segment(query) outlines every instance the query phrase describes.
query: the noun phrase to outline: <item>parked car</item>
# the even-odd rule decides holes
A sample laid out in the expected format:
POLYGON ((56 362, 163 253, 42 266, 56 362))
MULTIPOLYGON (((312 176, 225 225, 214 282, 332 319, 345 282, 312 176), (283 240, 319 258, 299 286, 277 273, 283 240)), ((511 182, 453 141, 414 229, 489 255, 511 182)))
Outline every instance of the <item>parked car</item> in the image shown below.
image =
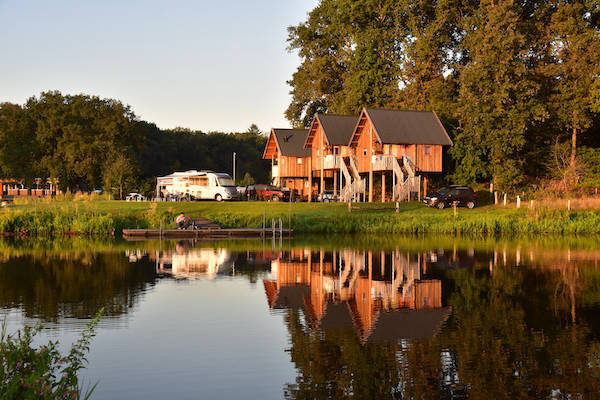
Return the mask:
POLYGON ((144 196, 138 193, 133 192, 128 195, 127 195, 125 200, 128 201, 137 201, 137 202, 146 200, 144 196))
POLYGON ((246 197, 250 200, 262 200, 281 201, 287 198, 286 194, 278 188, 271 185, 263 184, 257 184, 253 185, 246 186, 246 197))
POLYGON ((428 195, 424 198, 424 202, 427 206, 436 207, 440 209, 450 206, 455 202, 460 206, 465 206, 470 209, 475 208, 477 196, 472 188, 466 186, 452 185, 442 188, 428 195))
POLYGON ((322 193, 324 194, 319 193, 317 197, 317 201, 320 202, 326 202, 324 203, 337 201, 337 196, 333 194, 335 193, 333 191, 329 191, 327 190, 322 193))

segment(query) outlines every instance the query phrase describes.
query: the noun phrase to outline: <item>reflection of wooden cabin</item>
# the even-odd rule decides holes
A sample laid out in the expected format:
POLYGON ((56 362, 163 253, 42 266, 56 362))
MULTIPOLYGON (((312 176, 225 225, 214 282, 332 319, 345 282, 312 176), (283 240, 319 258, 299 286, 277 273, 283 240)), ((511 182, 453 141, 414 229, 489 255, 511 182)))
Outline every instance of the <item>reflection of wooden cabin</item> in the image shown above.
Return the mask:
POLYGON ((263 159, 270 159, 272 162, 271 172, 272 178, 272 184, 281 188, 287 188, 296 190, 301 196, 307 196, 311 192, 308 181, 310 168, 310 150, 304 148, 304 143, 306 139, 308 131, 296 129, 272 129, 263 154, 263 159))
POLYGON ((339 252, 321 252, 303 252, 292 260, 274 260, 272 264, 272 273, 277 274, 275 280, 264 280, 265 290, 270 308, 302 308, 310 319, 313 326, 329 330, 343 328, 349 321, 363 342, 369 339, 375 330, 379 329, 378 338, 395 333, 406 334, 413 332, 407 338, 420 337, 429 330, 432 337, 450 313, 448 309, 422 316, 418 313, 441 309, 441 282, 437 280, 423 280, 421 271, 422 267, 421 257, 398 252, 384 253, 363 252, 350 250, 339 252), (394 328, 391 323, 396 318, 421 321, 427 326, 394 328), (403 312, 402 317, 395 316, 396 311, 403 312), (378 322, 383 314, 383 322, 378 322), (406 310, 413 310, 408 315, 406 310))
POLYGON ((342 183, 342 175, 346 175, 348 180, 350 179, 349 170, 353 164, 347 163, 347 158, 351 155, 351 151, 348 145, 354 129, 357 120, 356 116, 352 116, 325 114, 315 114, 306 139, 305 147, 311 150, 311 174, 309 177, 312 186, 312 181, 313 177, 317 177, 318 189, 318 193, 323 193, 327 186, 333 189, 334 196, 341 194, 338 189, 340 185, 337 183, 342 183))
POLYGON ((398 200, 406 198, 410 193, 420 190, 420 179, 417 179, 420 173, 442 172, 442 146, 452 146, 451 141, 435 112, 423 111, 410 111, 363 108, 360 115, 350 141, 350 146, 357 159, 357 166, 360 174, 366 174, 368 178, 368 185, 369 201, 373 201, 374 174, 380 175, 382 201, 387 200, 388 187, 394 180, 396 185, 391 185, 392 197, 398 200))

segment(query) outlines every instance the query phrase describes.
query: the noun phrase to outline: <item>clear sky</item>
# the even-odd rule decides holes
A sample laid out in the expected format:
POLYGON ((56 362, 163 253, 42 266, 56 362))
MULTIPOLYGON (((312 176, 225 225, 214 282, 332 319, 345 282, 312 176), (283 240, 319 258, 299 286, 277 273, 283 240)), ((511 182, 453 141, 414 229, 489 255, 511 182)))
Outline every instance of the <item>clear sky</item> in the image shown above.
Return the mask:
POLYGON ((287 27, 305 20, 308 12, 318 4, 318 0, 264 0, 160 1, 156 0, 48 1, 0 0, 0 102, 24 103, 26 99, 43 91, 58 90, 65 94, 83 93, 118 99, 131 106, 136 115, 163 128, 184 127, 206 131, 242 131, 255 122, 261 130, 290 126, 283 114, 289 103, 289 87, 286 83, 299 63, 299 57, 286 51, 287 27))

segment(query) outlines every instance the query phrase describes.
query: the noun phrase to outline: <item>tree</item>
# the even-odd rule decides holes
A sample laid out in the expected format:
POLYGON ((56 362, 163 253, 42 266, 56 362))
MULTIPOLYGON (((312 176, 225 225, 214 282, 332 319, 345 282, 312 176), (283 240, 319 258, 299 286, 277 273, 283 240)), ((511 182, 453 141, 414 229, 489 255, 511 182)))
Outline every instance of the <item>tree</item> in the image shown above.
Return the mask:
POLYGON ((28 114, 26 109, 18 105, 5 103, 0 105, 0 167, 4 178, 10 178, 23 179, 27 183, 32 183, 35 178, 41 173, 38 162, 40 154, 40 150, 35 135, 35 123, 28 114))
POLYGON ((594 100, 594 85, 597 81, 600 74, 600 66, 597 62, 600 58, 600 32, 598 26, 593 18, 594 12, 598 12, 598 4, 587 0, 551 0, 548 5, 552 13, 547 29, 548 54, 546 58, 550 61, 543 65, 542 70, 546 73, 553 84, 549 104, 553 109, 559 124, 559 129, 570 132, 571 144, 571 164, 575 163, 578 133, 591 126, 593 118, 590 112, 590 107, 594 100))
POLYGON ((255 183, 255 181, 251 174, 248 172, 246 172, 243 177, 242 181, 241 182, 241 186, 247 186, 255 183))
POLYGON ((263 133, 258 127, 256 124, 252 123, 245 133, 249 135, 252 135, 259 136, 263 133))
POLYGON ((546 113, 544 106, 538 96, 540 85, 527 67, 529 52, 527 33, 528 24, 521 19, 520 11, 514 3, 509 1, 487 1, 480 4, 473 14, 463 20, 463 26, 469 30, 461 44, 461 49, 469 61, 459 68, 460 79, 459 104, 460 122, 462 127, 454 154, 472 159, 472 155, 460 148, 461 144, 474 147, 479 150, 477 155, 486 157, 469 163, 460 163, 457 169, 457 176, 474 177, 485 171, 483 178, 492 177, 496 187, 507 189, 514 188, 523 178, 523 150, 527 131, 535 122, 544 120, 546 113), (467 169, 474 166, 474 170, 467 169))
POLYGON ((118 154, 112 158, 108 159, 107 163, 103 169, 103 178, 106 190, 111 193, 113 187, 118 187, 119 191, 119 199, 123 200, 123 190, 125 187, 129 187, 133 185, 137 176, 135 165, 126 157, 122 154, 118 154))

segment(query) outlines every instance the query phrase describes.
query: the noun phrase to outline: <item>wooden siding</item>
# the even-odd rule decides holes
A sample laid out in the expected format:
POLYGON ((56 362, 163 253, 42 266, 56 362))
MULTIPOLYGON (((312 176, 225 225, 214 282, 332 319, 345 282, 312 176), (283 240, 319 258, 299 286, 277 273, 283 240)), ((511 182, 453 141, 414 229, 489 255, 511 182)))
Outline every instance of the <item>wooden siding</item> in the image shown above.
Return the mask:
POLYGON ((441 297, 442 299, 441 292, 442 294, 441 284, 441 280, 424 280, 415 283, 415 309, 438 308, 442 306, 441 297))
POLYGON ((442 172, 442 145, 416 145, 416 158, 413 159, 418 171, 427 172, 442 172), (426 148, 429 148, 429 154, 426 154, 426 148))
POLYGON ((281 181, 280 181, 282 188, 286 188, 293 189, 303 196, 308 196, 309 189, 308 182, 307 178, 300 178, 302 179, 294 178, 281 178, 281 181))
POLYGON ((393 155, 398 159, 404 156, 409 157, 413 162, 417 168, 417 172, 442 172, 442 145, 391 144, 380 143, 375 130, 372 126, 370 120, 363 114, 358 125, 356 135, 351 145, 353 154, 357 157, 358 163, 358 169, 360 173, 365 173, 369 172, 371 159, 371 155, 393 155), (369 143, 370 135, 369 130, 372 129, 373 144, 371 148, 373 153, 369 155, 369 143), (425 154, 427 147, 429 154, 425 154))
MULTIPOLYGON (((346 157, 352 154, 352 149, 348 146, 337 145, 335 146, 329 145, 322 127, 317 120, 311 130, 314 134, 308 145, 311 149, 312 165, 312 171, 320 171, 323 158, 328 155, 333 155, 336 150, 339 156, 346 157)), ((339 167, 334 169, 339 170, 339 167)))
POLYGON ((370 172, 369 171, 371 160, 371 155, 376 154, 383 154, 383 146, 377 142, 375 133, 373 130, 373 143, 371 147, 370 142, 370 135, 369 131, 372 127, 370 121, 366 120, 363 125, 358 127, 358 139, 355 144, 353 150, 354 154, 357 158, 357 167, 360 173, 370 172))
POLYGON ((280 178, 293 177, 308 177, 308 162, 309 157, 300 157, 282 156, 278 156, 279 176, 280 178))

